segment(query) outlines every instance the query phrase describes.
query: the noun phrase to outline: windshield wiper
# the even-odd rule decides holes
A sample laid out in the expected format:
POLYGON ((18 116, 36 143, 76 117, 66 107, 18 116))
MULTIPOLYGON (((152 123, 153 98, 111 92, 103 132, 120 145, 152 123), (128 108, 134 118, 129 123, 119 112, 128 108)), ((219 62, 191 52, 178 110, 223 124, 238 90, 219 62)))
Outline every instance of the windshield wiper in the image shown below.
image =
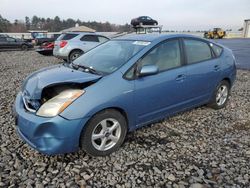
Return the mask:
POLYGON ((89 72, 93 74, 102 75, 102 73, 101 72, 94 69, 94 68, 82 65, 78 64, 71 63, 72 67, 75 69, 77 69, 82 68, 85 72, 89 72))

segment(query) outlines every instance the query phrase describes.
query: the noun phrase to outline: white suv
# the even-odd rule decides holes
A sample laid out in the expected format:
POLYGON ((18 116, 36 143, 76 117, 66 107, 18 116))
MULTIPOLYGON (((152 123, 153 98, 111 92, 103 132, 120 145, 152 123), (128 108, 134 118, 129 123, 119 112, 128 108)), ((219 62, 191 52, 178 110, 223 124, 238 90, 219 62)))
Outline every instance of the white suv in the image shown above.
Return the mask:
POLYGON ((55 45, 53 51, 53 55, 58 58, 63 59, 66 61, 71 62, 75 60, 77 58, 84 53, 97 46, 109 40, 110 39, 105 36, 103 36, 95 33, 77 32, 70 32, 62 34, 61 34, 55 42, 55 45))

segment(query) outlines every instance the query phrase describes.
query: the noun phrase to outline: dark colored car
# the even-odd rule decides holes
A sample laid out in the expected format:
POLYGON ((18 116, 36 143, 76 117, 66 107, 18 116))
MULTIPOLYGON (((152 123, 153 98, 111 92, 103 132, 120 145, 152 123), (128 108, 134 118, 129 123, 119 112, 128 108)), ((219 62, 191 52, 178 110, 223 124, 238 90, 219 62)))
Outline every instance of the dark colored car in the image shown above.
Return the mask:
POLYGON ((33 48, 33 45, 30 43, 20 39, 16 39, 11 37, 0 37, 0 49, 15 49, 28 50, 29 48, 33 48))
POLYGON ((37 52, 42 55, 50 56, 53 55, 54 43, 55 42, 50 42, 46 43, 40 46, 36 51, 37 52))
POLYGON ((0 34, 0 37, 10 37, 6 34, 0 34))
POLYGON ((39 38, 38 36, 35 40, 35 44, 38 45, 44 45, 49 42, 53 42, 61 35, 59 34, 55 34, 50 37, 45 37, 39 38))
POLYGON ((135 27, 139 25, 158 25, 158 22, 157 21, 153 19, 148 16, 140 16, 140 17, 132 19, 131 22, 131 26, 132 24, 134 28, 135 27))
POLYGON ((116 150, 122 145, 127 133, 140 127, 180 112, 202 105, 207 104, 216 110, 225 107, 236 76, 235 59, 231 50, 216 43, 193 36, 192 35, 128 35, 110 40, 85 53, 70 64, 57 65, 40 70, 30 75, 24 82, 21 90, 17 96, 14 110, 19 136, 32 147, 45 154, 61 154, 76 151, 79 147, 91 155, 98 156, 108 155, 116 150))

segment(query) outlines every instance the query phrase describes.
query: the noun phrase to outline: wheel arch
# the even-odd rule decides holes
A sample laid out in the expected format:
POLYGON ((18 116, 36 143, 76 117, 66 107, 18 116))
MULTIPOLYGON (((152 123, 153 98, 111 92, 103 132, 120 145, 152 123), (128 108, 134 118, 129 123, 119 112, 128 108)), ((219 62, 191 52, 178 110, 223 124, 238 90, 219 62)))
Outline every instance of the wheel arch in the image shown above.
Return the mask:
POLYGON ((81 51, 83 53, 85 52, 81 49, 79 48, 75 48, 71 50, 68 55, 68 60, 70 58, 71 54, 75 51, 81 51))
POLYGON ((80 51, 84 53, 84 51, 83 50, 79 48, 74 48, 76 49, 73 49, 70 51, 68 56, 69 56, 75 51, 80 51))
POLYGON ((80 133, 78 140, 79 140, 79 147, 81 144, 81 135, 84 130, 86 127, 85 125, 88 124, 89 121, 97 114, 104 111, 109 110, 115 110, 121 113, 124 117, 126 121, 127 125, 127 132, 129 132, 130 128, 128 115, 126 111, 123 108, 119 107, 114 106, 110 107, 107 107, 97 111, 91 115, 84 125, 81 128, 82 129, 78 132, 80 133))
POLYGON ((221 80, 222 81, 227 81, 229 85, 230 89, 232 87, 232 83, 229 77, 226 77, 221 80))
POLYGON ((110 110, 115 110, 119 112, 123 115, 125 119, 127 124, 127 128, 129 129, 129 119, 128 114, 123 108, 115 106, 109 106, 111 107, 107 107, 99 110, 92 114, 88 121, 87 122, 94 116, 99 113, 103 111, 110 110))

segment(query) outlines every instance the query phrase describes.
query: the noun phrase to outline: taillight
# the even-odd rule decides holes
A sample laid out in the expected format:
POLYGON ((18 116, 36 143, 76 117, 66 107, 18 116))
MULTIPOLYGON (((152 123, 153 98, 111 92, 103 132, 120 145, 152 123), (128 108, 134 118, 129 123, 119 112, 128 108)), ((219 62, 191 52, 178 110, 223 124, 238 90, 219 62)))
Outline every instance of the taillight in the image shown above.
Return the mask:
POLYGON ((61 47, 59 48, 62 48, 66 46, 67 45, 67 41, 61 41, 59 46, 61 47))

